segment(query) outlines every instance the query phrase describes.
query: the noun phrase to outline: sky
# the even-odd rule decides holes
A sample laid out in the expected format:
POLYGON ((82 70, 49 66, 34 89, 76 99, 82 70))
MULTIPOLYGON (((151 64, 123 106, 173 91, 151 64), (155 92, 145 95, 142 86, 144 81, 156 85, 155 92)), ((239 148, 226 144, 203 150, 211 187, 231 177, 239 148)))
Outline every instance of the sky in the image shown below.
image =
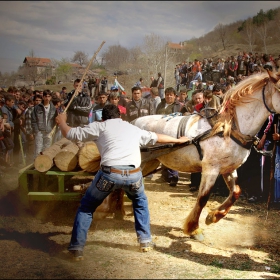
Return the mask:
POLYGON ((0 69, 1 73, 16 71, 22 64, 25 57, 33 50, 35 57, 44 57, 52 59, 72 58, 76 51, 83 51, 91 58, 103 41, 106 41, 99 53, 98 58, 102 57, 102 53, 111 45, 120 45, 129 49, 143 44, 145 36, 153 33, 169 41, 176 43, 206 34, 212 30, 220 23, 229 24, 239 20, 244 20, 257 14, 261 8, 265 11, 280 7, 280 1, 0 1, 0 69))

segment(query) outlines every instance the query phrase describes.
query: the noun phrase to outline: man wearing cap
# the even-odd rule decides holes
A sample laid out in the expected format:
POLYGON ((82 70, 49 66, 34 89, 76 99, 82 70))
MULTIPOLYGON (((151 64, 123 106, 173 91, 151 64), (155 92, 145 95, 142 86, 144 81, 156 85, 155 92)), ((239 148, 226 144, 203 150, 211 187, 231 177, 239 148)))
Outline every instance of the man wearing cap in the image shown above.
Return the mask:
POLYGON ((124 107, 126 107, 127 103, 125 96, 121 93, 123 92, 120 92, 118 86, 114 85, 111 87, 111 93, 114 92, 119 93, 119 95, 120 99, 118 104, 124 107))
POLYGON ((128 103, 126 107, 127 117, 127 121, 130 122, 139 117, 150 115, 154 115, 155 113, 153 101, 150 98, 148 99, 142 97, 142 88, 136 86, 132 88, 132 100, 128 103))
POLYGON ((70 243, 68 249, 75 261, 79 261, 83 260, 83 252, 87 237, 87 233, 91 225, 93 214, 96 209, 111 192, 117 189, 123 189, 132 201, 135 221, 135 228, 137 240, 140 244, 140 252, 147 252, 152 250, 155 245, 152 241, 150 226, 150 218, 147 198, 144 188, 143 177, 140 166, 141 162, 141 156, 139 147, 143 145, 159 143, 184 143, 188 141, 188 138, 182 137, 178 139, 162 134, 147 131, 121 120, 120 116, 120 112, 117 106, 113 104, 109 104, 104 107, 102 113, 102 122, 95 122, 83 128, 80 127, 72 128, 67 125, 65 114, 60 114, 56 119, 64 137, 72 141, 95 141, 101 156, 100 168, 82 199, 80 206, 77 211, 73 227, 70 243))

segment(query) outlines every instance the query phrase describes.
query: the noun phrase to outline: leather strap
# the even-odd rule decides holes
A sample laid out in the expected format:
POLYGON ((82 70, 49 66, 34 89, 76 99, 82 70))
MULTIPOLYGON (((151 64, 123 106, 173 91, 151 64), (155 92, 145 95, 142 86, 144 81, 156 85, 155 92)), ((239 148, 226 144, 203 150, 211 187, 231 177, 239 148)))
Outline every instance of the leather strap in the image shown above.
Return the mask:
POLYGON ((108 173, 115 173, 123 175, 124 174, 133 174, 141 171, 141 168, 140 167, 133 169, 127 169, 125 170, 112 168, 107 166, 102 166, 101 168, 103 172, 108 173))

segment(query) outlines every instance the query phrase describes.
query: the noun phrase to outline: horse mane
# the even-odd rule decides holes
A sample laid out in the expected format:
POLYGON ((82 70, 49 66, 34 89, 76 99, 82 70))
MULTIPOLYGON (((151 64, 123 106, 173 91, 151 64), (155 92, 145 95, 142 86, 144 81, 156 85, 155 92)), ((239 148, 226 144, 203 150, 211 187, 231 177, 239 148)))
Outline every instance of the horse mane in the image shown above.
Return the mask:
POLYGON ((252 93, 260 89, 267 83, 268 77, 268 73, 262 73, 258 74, 255 74, 247 78, 239 83, 234 87, 228 90, 225 95, 218 114, 217 120, 210 135, 214 135, 223 129, 223 134, 226 139, 230 136, 233 124, 238 125, 236 117, 236 112, 235 110, 236 106, 244 104, 250 102, 253 98, 252 93))

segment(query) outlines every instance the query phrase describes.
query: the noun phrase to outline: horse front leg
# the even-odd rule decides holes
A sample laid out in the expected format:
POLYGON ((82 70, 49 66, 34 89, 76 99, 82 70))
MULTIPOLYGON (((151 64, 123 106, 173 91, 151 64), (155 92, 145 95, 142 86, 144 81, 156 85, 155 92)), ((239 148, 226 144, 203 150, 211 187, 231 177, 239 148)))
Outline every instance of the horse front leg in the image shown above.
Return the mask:
POLYGON ((236 170, 231 173, 224 174, 222 175, 226 184, 229 189, 229 195, 225 201, 216 209, 210 212, 206 218, 205 222, 207 225, 218 222, 221 219, 228 213, 231 207, 238 198, 239 198, 241 191, 240 187, 236 184, 237 176, 237 172, 236 170))
POLYGON ((204 235, 203 237, 202 231, 199 227, 199 217, 209 198, 211 189, 213 186, 219 173, 218 169, 216 171, 212 169, 211 172, 202 172, 201 181, 200 183, 198 195, 195 206, 189 214, 185 221, 184 226, 184 233, 189 235, 193 238, 199 241, 203 241, 204 239, 204 235))

